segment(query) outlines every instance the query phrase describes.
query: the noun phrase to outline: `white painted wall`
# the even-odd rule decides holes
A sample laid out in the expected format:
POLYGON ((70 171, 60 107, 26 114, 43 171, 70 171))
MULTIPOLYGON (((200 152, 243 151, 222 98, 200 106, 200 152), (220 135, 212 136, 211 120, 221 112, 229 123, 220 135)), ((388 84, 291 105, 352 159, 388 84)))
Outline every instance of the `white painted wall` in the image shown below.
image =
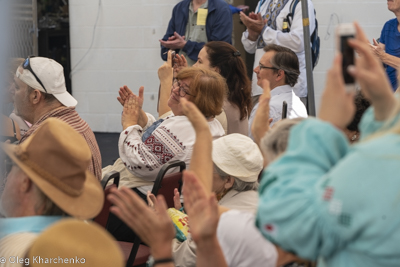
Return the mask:
MULTIPOLYGON (((102 0, 99 8, 99 0, 70 0, 70 26, 71 48, 71 63, 73 68, 89 49, 92 39, 94 27, 98 13, 98 20, 95 31, 93 44, 86 56, 74 70, 72 78, 72 88, 74 97, 78 100, 77 110, 80 114, 90 125, 94 131, 107 132, 121 132, 120 119, 122 108, 116 100, 118 88, 125 84, 135 91, 141 86, 145 86, 145 97, 144 110, 156 114, 158 84, 157 68, 163 63, 160 57, 160 49, 158 40, 164 36, 174 5, 180 0, 102 0)), ((314 5, 317 11, 317 18, 319 22, 319 35, 321 39, 321 50, 320 61, 314 71, 314 80, 317 109, 324 84, 326 71, 330 66, 334 52, 334 26, 339 22, 350 22, 357 19, 364 28, 370 38, 379 37, 382 26, 388 20, 394 17, 392 13, 387 10, 386 1, 376 0, 313 0, 314 5), (331 23, 330 19, 333 14, 338 14, 331 23)))

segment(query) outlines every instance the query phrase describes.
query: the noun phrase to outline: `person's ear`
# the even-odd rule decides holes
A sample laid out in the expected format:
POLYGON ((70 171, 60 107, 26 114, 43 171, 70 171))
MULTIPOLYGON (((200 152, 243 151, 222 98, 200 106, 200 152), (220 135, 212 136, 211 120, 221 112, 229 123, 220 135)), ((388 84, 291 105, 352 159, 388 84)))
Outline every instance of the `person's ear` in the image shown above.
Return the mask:
POLYGON ((22 178, 21 176, 20 191, 24 193, 25 193, 29 192, 32 188, 33 184, 31 180, 26 174, 21 171, 22 178))
POLYGON ((284 70, 280 69, 277 71, 277 76, 276 81, 282 81, 280 80, 285 79, 285 74, 284 70))
POLYGON ((229 176, 225 184, 224 183, 224 188, 227 189, 229 189, 233 187, 234 182, 234 178, 231 176, 229 176))
POLYGON ((214 67, 213 70, 219 74, 220 74, 221 71, 219 67, 214 67))
POLYGON ((37 104, 39 103, 42 96, 42 93, 38 90, 34 89, 32 92, 30 98, 31 96, 31 100, 33 104, 37 104))

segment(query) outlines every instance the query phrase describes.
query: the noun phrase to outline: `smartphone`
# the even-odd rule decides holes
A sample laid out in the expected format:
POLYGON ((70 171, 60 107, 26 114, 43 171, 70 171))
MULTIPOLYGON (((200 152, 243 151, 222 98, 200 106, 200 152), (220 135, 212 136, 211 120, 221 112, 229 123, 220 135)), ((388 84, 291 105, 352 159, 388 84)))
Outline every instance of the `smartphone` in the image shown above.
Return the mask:
POLYGON ((172 64, 171 62, 172 66, 173 68, 174 66, 175 61, 174 63, 174 61, 176 53, 177 52, 173 51, 171 53, 172 64))
POLYGON ((343 58, 342 63, 342 74, 344 79, 345 85, 347 92, 356 92, 356 86, 354 77, 349 74, 348 69, 349 65, 355 65, 355 52, 353 48, 348 45, 348 40, 355 37, 355 26, 351 23, 346 23, 344 24, 339 24, 336 29, 336 40, 337 44, 336 46, 338 51, 342 54, 343 58))
POLYGON ((283 101, 282 110, 282 114, 281 118, 283 119, 286 119, 287 117, 287 102, 285 101, 283 101))

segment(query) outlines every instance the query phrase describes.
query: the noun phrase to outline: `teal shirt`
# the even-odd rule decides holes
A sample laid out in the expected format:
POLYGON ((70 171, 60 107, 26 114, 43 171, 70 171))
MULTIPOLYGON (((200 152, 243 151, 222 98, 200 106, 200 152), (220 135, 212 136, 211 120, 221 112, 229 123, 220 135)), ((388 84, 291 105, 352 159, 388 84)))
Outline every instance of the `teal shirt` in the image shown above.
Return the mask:
POLYGON ((19 233, 25 232, 40 233, 49 226, 63 218, 63 216, 27 216, 25 217, 1 218, 0 219, 0 239, 10 234, 19 233))
MULTIPOLYGON (((318 266, 352 266, 356 267, 399 266, 400 262, 400 134, 387 134, 350 146, 344 134, 330 124, 316 119, 308 119, 292 129, 287 152, 280 158, 271 164, 264 172, 259 189, 260 197, 256 223, 264 236, 287 251, 292 252, 303 258, 314 260, 318 260, 318 266)), ((363 140, 372 134, 384 128, 384 124, 374 120, 374 115, 372 107, 365 114, 360 125, 363 140)), ((389 126, 400 120, 399 116, 389 126)))

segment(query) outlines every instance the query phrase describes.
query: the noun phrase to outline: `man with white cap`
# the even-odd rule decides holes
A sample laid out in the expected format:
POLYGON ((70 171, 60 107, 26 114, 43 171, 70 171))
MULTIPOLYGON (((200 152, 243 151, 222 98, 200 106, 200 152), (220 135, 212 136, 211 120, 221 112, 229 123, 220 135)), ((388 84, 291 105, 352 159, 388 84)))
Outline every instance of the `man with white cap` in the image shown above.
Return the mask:
POLYGON ((5 162, 5 171, 7 178, 4 192, 1 197, 1 212, 6 218, 0 218, 0 247, 1 255, 6 259, 5 266, 13 263, 11 257, 24 257, 28 247, 38 234, 52 224, 67 216, 71 216, 80 219, 90 219, 96 216, 102 208, 104 200, 104 195, 101 186, 95 177, 87 168, 91 161, 91 152, 83 137, 65 122, 54 118, 48 118, 37 131, 30 136, 24 143, 17 145, 1 143, 1 148, 8 158, 5 162))
POLYGON ((14 99, 15 113, 33 125, 21 139, 19 143, 23 143, 30 135, 36 131, 45 120, 51 117, 63 120, 82 135, 88 144, 92 154, 92 159, 88 169, 95 175, 98 180, 101 180, 101 168, 102 168, 100 151, 94 135, 88 124, 81 118, 75 110, 77 102, 66 90, 63 67, 58 63, 52 59, 41 57, 28 57, 17 70, 14 80, 15 86, 14 99))

